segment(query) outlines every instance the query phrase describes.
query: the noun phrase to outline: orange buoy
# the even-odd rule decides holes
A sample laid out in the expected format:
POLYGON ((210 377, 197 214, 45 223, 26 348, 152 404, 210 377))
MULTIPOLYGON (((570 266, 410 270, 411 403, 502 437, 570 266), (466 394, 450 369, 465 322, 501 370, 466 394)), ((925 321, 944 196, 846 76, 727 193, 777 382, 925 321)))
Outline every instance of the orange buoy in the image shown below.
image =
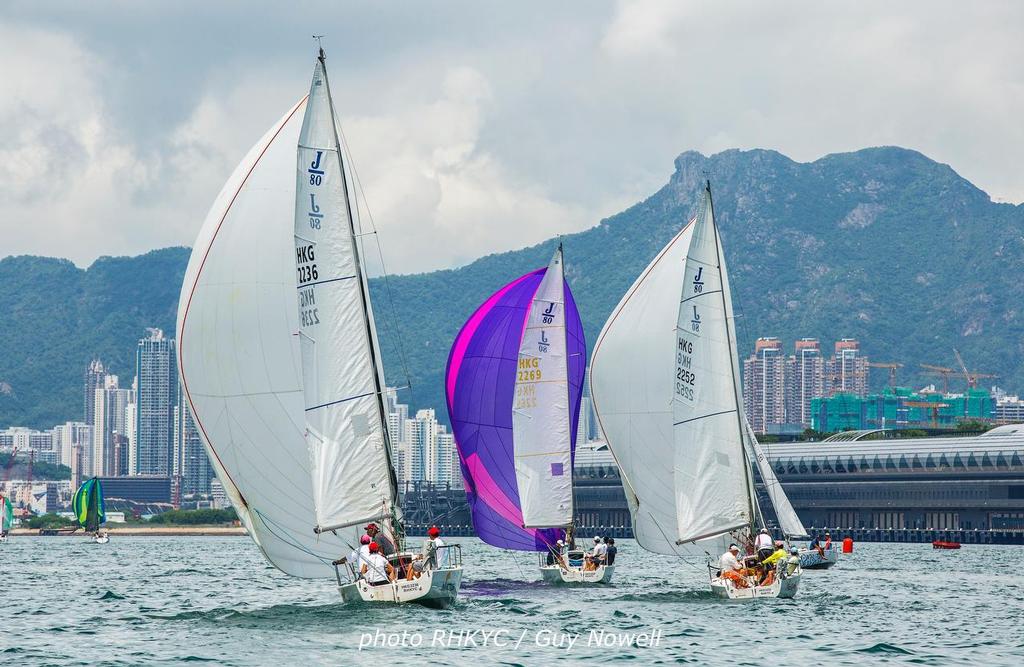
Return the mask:
POLYGON ((844 538, 843 543, 842 549, 843 553, 853 553, 853 539, 849 536, 844 538))

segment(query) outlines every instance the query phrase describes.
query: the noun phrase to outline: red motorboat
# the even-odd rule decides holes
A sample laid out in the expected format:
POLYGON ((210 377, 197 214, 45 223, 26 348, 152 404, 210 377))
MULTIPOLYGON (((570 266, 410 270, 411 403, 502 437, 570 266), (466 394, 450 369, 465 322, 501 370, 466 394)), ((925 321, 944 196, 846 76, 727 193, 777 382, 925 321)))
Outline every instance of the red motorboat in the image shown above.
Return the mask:
POLYGON ((946 541, 940 540, 936 540, 932 542, 933 549, 960 549, 962 545, 958 542, 946 541))

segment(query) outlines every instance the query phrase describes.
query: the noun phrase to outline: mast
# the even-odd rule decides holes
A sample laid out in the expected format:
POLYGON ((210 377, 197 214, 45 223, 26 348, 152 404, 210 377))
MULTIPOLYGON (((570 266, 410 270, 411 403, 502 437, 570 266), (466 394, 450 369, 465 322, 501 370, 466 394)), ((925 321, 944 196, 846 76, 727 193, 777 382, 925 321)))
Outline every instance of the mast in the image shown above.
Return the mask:
POLYGON ((341 183, 353 245, 353 260, 358 275, 360 301, 373 371, 374 388, 383 440, 385 457, 390 474, 391 498, 393 504, 397 504, 397 478, 391 456, 391 441, 386 416, 386 408, 383 401, 383 389, 381 385, 381 370, 378 363, 379 354, 371 324, 366 277, 362 265, 359 239, 355 227, 355 223, 340 140, 337 130, 337 119, 326 66, 326 54, 320 45, 318 59, 322 66, 331 118, 334 145, 341 172, 341 183))
MULTIPOLYGON (((564 315, 567 303, 565 296, 564 265, 564 258, 563 245, 560 239, 558 246, 558 254, 560 259, 561 277, 560 284, 563 300, 563 327, 562 334, 566 355, 566 381, 565 385, 566 401, 569 411, 569 425, 572 430, 572 403, 569 388, 568 373, 569 355, 568 336, 568 318, 564 315)), ((569 474, 571 491, 570 496, 571 509, 569 515, 569 521, 565 528, 565 542, 567 546, 572 542, 576 501, 575 500, 575 473, 574 468, 575 448, 571 446, 570 451, 569 474)), ((576 437, 577 433, 570 431, 570 443, 574 442, 572 438, 576 437)), ((581 385, 580 394, 582 396, 583 387, 581 385)))
MULTIPOLYGON (((721 293, 721 297, 726 334, 729 351, 730 369, 733 385, 733 397, 739 437, 739 449, 745 477, 750 520, 749 527, 753 529, 755 518, 755 502, 752 491, 753 487, 749 462, 744 444, 745 432, 742 408, 739 404, 736 389, 739 385, 736 375, 737 364, 734 354, 734 345, 735 335, 731 328, 729 321, 730 310, 726 298, 723 279, 721 293)), ((722 250, 719 240, 719 236, 714 214, 713 200, 709 180, 705 180, 708 205, 710 210, 712 227, 716 249, 716 255, 719 272, 722 276, 722 250)))

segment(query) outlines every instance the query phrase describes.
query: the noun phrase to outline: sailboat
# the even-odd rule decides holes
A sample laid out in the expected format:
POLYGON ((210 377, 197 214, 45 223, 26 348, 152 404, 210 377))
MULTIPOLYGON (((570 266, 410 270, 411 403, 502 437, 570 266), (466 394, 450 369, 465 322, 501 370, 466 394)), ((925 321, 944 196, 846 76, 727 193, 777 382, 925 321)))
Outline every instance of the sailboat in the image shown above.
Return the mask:
POLYGON ((92 539, 95 543, 102 544, 109 542, 109 537, 100 527, 105 521, 104 499, 101 481, 96 478, 91 478, 82 483, 72 498, 72 509, 79 524, 86 532, 92 534, 92 539))
MULTIPOLYGON (((729 281, 708 182, 701 211, 657 255, 622 298, 601 331, 591 361, 591 389, 599 425, 618 464, 632 517, 635 536, 641 546, 654 553, 715 559, 732 543, 751 544, 757 523, 765 524, 756 499, 751 460, 757 465, 784 533, 804 531, 744 418, 729 281)), ((731 581, 721 579, 709 562, 712 592, 728 599, 794 596, 799 583, 799 567, 791 575, 776 577, 771 586, 735 587, 731 581)))
POLYGON ((610 580, 615 568, 602 566, 589 572, 574 566, 560 553, 559 541, 571 535, 573 522, 573 460, 585 363, 586 346, 578 310, 564 277, 563 250, 560 244, 546 267, 517 278, 490 296, 469 318, 454 340, 446 370, 447 406, 457 446, 475 531, 484 542, 500 548, 541 552, 541 575, 548 581, 589 582, 610 580))
POLYGON ((0 543, 5 543, 8 539, 9 533, 13 523, 13 506, 9 498, 0 493, 0 543))
POLYGON ((368 286, 347 153, 343 151, 323 53, 320 49, 308 95, 271 128, 242 161, 215 201, 195 244, 182 288, 176 337, 181 385, 216 473, 249 534, 271 564, 293 577, 334 578, 343 602, 417 603, 441 608, 455 602, 462 578, 460 546, 450 545, 445 567, 425 571, 417 578, 372 585, 348 564, 334 563, 357 548, 364 524, 375 523, 398 549, 388 562, 399 573, 407 573, 413 555, 402 551, 404 538, 397 484, 383 398, 384 376, 368 286))

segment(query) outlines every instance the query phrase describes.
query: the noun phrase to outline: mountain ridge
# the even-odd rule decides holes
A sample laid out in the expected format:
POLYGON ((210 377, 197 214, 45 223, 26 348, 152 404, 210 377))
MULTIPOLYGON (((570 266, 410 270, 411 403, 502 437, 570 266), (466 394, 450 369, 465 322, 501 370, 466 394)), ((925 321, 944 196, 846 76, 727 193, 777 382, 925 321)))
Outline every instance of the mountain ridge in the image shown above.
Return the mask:
MULTIPOLYGON (((1024 294, 1011 269, 1024 260, 1024 205, 996 202, 948 166, 910 149, 882 145, 801 163, 771 149, 729 150, 707 156, 693 150, 678 154, 667 182, 653 194, 586 230, 562 236, 566 254, 566 275, 580 308, 588 342, 591 346, 611 309, 647 263, 696 210, 705 174, 710 177, 736 304, 741 358, 749 355, 755 337, 776 334, 790 352, 794 338, 818 336, 827 355, 833 339, 859 337, 865 353, 877 360, 904 362, 900 384, 927 380, 913 370, 921 362, 952 366, 951 349, 956 344, 975 370, 999 372, 1011 386, 1024 380, 1024 314, 1016 305, 1024 294)), ((81 377, 89 357, 96 353, 116 372, 131 378, 133 346, 148 325, 172 331, 179 287, 189 252, 184 248, 166 248, 135 257, 105 257, 80 270, 67 260, 23 256, 0 259, 0 335, 0 382, 11 384, 17 400, 0 392, 0 423, 47 427, 81 413, 81 377), (75 332, 83 338, 73 351, 26 338, 34 317, 43 321, 70 320, 50 327, 49 338, 59 341, 75 332), (60 355, 52 361, 25 352, 34 345, 60 355), (53 398, 26 388, 53 382, 53 398), (140 290, 142 282, 154 282, 154 290, 140 290), (75 307, 54 304, 63 299, 75 307)), ((522 273, 547 265, 557 239, 487 256, 456 268, 389 277, 413 386, 401 399, 415 408, 432 407, 447 422, 441 385, 450 342, 467 317, 493 291, 522 273)), ((370 281, 389 384, 404 385, 387 296, 380 278, 370 281)))

